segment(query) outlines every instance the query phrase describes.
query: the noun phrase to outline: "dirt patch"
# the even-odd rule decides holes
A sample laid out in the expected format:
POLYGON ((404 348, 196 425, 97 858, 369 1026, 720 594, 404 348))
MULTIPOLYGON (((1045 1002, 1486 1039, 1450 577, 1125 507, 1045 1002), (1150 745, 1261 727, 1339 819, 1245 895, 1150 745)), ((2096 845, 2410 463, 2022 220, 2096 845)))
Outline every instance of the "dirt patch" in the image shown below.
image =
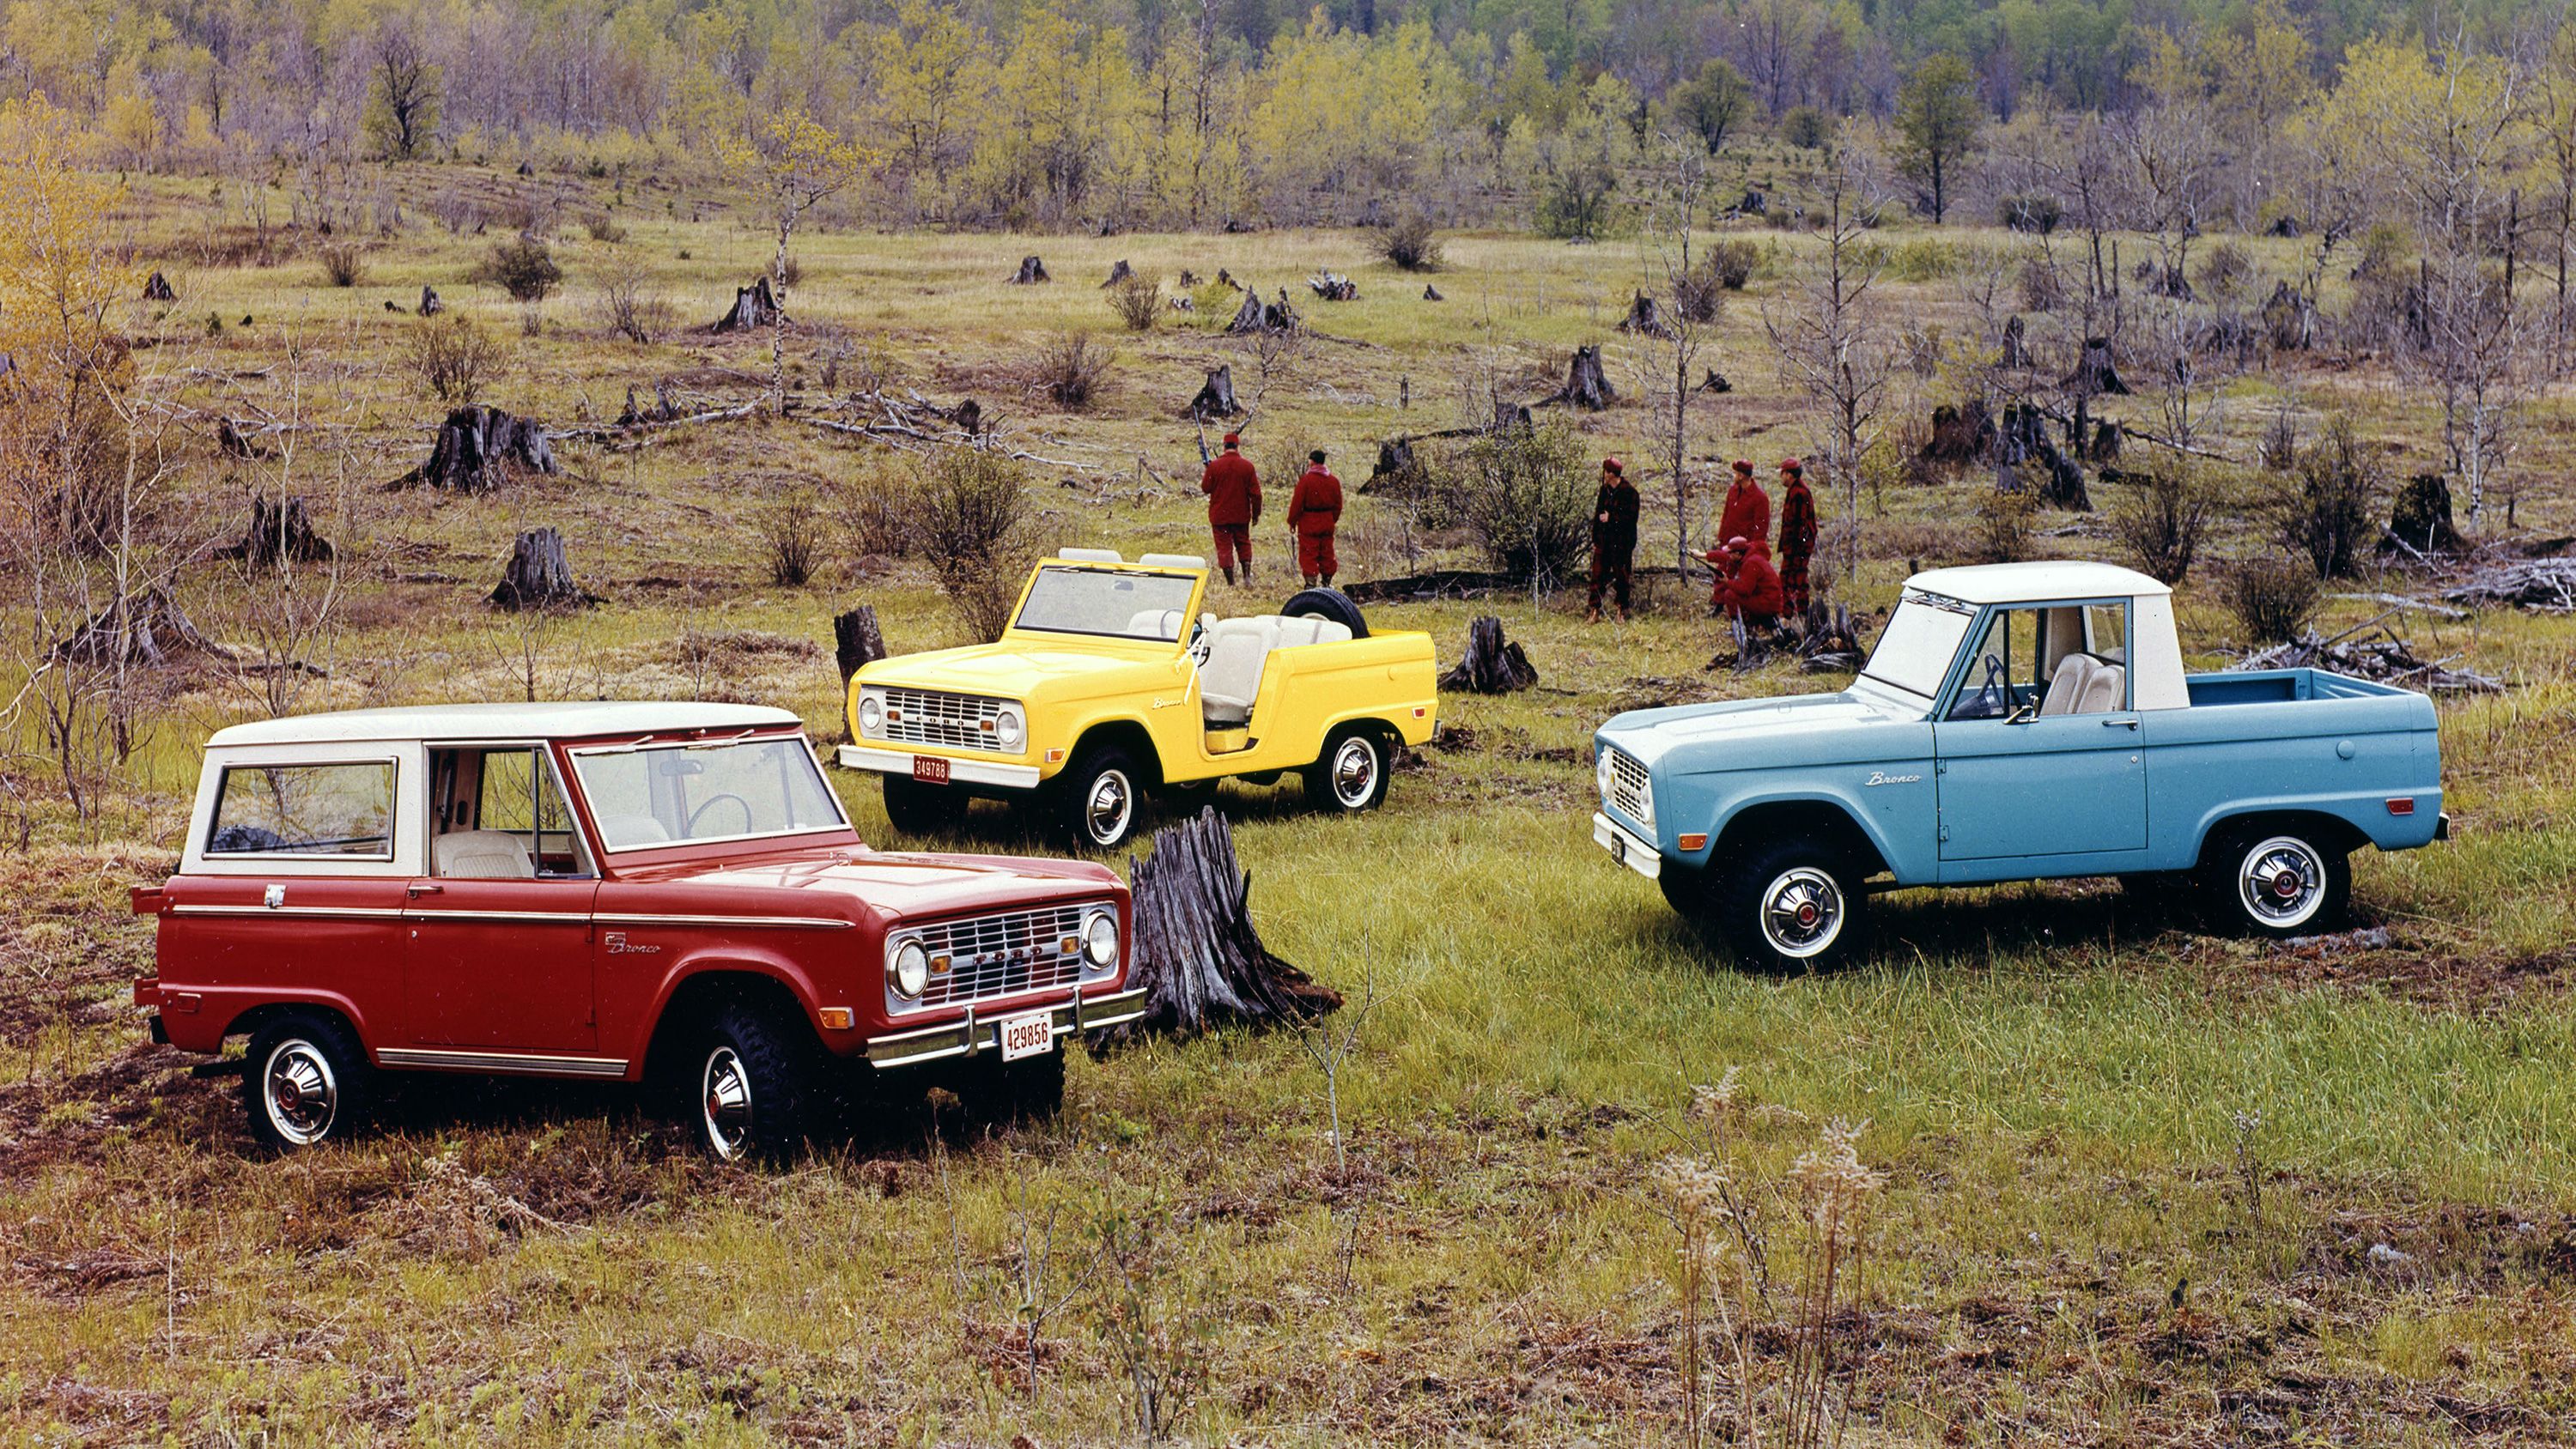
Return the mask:
POLYGON ((2491 1015, 2536 994, 2559 994, 2576 980, 2576 945, 2524 956, 2490 952, 2464 956, 2386 929, 2366 929, 2267 949, 2247 959, 2226 953, 2225 974, 2235 979, 2240 992, 2248 984, 2303 990, 2335 990, 2382 994, 2417 1005, 2481 1015, 2491 1015))

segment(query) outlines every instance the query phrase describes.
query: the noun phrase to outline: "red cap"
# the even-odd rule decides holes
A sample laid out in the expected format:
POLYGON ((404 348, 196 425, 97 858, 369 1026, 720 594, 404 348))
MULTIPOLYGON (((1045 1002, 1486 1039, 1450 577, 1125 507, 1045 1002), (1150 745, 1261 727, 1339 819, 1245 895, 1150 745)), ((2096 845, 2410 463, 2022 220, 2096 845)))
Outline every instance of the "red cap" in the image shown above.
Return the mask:
POLYGON ((1779 470, 1795 475, 1802 475, 1803 469, 1800 460, 1793 458, 1785 458, 1778 464, 1779 470))
POLYGON ((1239 433, 1229 432, 1223 436, 1223 445, 1229 448, 1239 447, 1241 439, 1239 433))
POLYGON ((1748 540, 1743 536, 1739 535, 1729 539, 1726 547, 1730 550, 1744 550, 1749 548, 1748 540))
POLYGON ((1624 471, 1621 461, 1613 455, 1604 459, 1602 466, 1604 471, 1614 475, 1623 475, 1624 471))
POLYGON ((1738 459, 1732 465, 1733 471, 1740 475, 1751 476, 1754 471, 1754 465, 1747 459, 1738 459))

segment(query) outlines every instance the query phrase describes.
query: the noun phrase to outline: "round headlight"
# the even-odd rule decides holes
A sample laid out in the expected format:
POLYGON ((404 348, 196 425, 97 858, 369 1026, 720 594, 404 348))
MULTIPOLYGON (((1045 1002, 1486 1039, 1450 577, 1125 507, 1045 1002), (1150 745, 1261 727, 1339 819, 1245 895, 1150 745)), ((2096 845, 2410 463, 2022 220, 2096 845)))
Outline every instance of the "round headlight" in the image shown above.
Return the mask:
POLYGON ((897 994, 906 998, 918 998, 926 987, 929 964, 927 953, 919 943, 908 941, 899 948, 891 964, 889 972, 891 982, 897 994))
POLYGON ((1093 916, 1084 929, 1083 941, 1086 958, 1096 967, 1109 967, 1117 961, 1119 946, 1119 934, 1115 914, 1102 913, 1093 916))
POLYGON ((857 713, 862 735, 875 735, 881 732, 884 718, 884 706, 881 698, 872 694, 863 694, 857 713))
POLYGON ((998 713, 996 719, 996 734, 999 742, 1007 748, 1016 749, 1022 744, 1025 736, 1024 720, 1019 708, 1005 705, 998 713))

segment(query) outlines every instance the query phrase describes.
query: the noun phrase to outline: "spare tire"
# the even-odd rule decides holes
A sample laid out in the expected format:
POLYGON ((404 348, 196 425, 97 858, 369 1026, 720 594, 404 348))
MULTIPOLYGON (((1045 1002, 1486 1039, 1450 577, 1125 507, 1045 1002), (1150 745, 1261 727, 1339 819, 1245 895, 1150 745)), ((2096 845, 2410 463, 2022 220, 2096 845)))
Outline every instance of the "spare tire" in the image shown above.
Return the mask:
POLYGON ((1357 604, 1341 591, 1331 588, 1307 588, 1294 595, 1281 607, 1280 614, 1286 617, 1314 617, 1345 625, 1354 639, 1368 638, 1369 632, 1363 615, 1357 604))

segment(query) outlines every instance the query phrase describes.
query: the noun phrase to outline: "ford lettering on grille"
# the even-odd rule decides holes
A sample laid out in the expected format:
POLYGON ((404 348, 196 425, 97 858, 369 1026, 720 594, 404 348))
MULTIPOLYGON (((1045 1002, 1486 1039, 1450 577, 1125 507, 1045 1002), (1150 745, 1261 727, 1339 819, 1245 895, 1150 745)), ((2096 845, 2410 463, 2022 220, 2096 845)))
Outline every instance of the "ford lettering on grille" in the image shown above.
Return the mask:
POLYGON ((998 737, 997 718, 1007 700, 936 691, 896 688, 886 691, 884 738, 897 743, 1006 752, 998 737))
POLYGON ((1073 986, 1080 980, 1085 962, 1078 944, 1087 907, 1080 904, 942 923, 926 927, 916 936, 935 964, 920 1003, 923 1007, 951 1005, 1031 991, 1073 986), (944 957, 949 965, 943 973, 935 965, 944 957))

